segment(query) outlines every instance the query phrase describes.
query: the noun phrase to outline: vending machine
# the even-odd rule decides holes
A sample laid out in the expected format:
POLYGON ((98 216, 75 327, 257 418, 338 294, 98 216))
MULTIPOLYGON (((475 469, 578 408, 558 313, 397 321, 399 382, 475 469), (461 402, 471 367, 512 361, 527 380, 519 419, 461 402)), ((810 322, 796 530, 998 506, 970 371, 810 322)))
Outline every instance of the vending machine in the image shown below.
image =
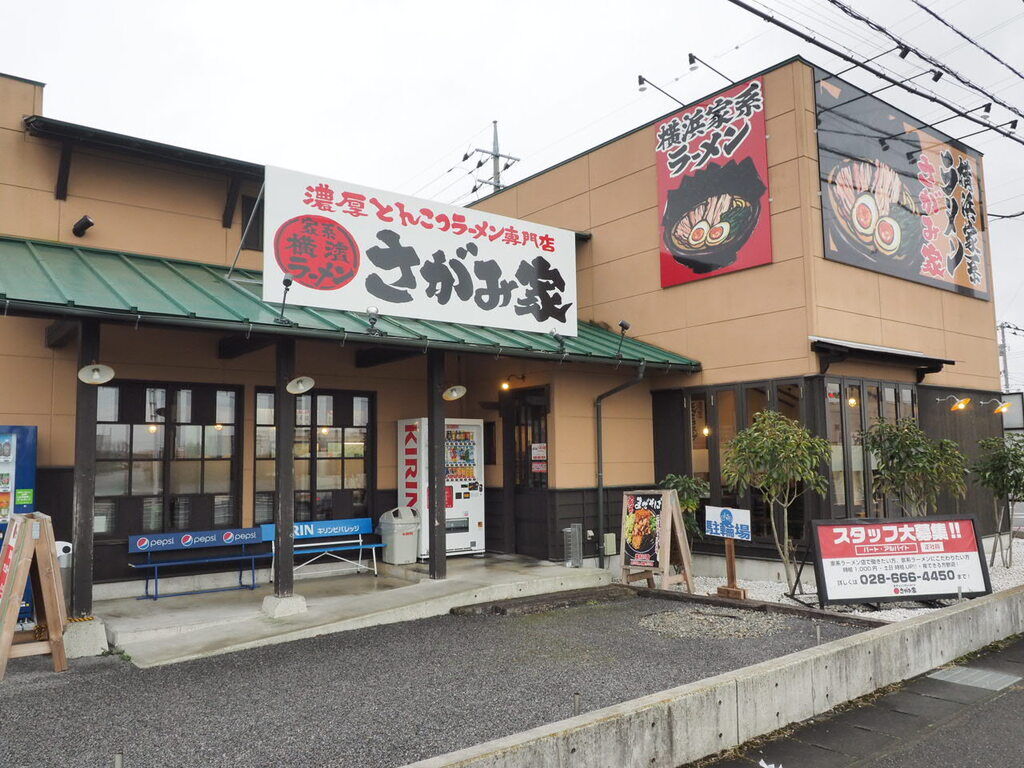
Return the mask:
MULTIPOLYGON (((37 438, 37 426, 0 426, 0 541, 6 530, 9 517, 12 513, 25 514, 35 511, 36 454, 37 438)), ((33 618, 31 582, 28 583, 17 621, 24 628, 33 618)))
MULTIPOLYGON (((445 464, 446 550, 448 555, 484 553, 484 490, 483 421, 478 419, 446 419, 444 447, 445 464)), ((398 466, 399 504, 417 510, 421 521, 418 554, 422 560, 429 556, 429 516, 426 512, 428 487, 427 418, 398 421, 398 466)))

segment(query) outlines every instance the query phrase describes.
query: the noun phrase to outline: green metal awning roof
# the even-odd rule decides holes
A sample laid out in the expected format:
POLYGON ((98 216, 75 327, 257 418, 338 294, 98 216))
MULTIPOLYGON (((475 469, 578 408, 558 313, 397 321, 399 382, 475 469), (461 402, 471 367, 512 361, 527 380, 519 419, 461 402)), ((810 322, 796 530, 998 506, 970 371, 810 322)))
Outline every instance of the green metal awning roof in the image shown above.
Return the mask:
POLYGON ((685 372, 699 370, 699 362, 626 337, 618 356, 619 334, 589 323, 579 322, 579 335, 560 340, 546 334, 383 316, 375 326, 387 335, 372 335, 366 314, 295 306, 285 307, 284 315, 290 325, 276 323, 281 307, 261 300, 261 273, 236 268, 228 280, 228 268, 188 261, 80 247, 64 244, 0 236, 0 300, 3 311, 61 316, 93 317, 103 320, 168 325, 238 332, 358 341, 381 345, 430 348, 577 362, 596 362, 637 366, 642 362, 654 369, 685 372))

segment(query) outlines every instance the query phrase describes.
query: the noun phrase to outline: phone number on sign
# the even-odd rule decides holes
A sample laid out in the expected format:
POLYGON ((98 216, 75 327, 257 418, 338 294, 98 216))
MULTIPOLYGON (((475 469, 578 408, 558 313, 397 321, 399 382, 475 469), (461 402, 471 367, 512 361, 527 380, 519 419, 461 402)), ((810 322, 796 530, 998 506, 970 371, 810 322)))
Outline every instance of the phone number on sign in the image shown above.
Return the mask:
MULTIPOLYGON (((929 570, 919 574, 913 571, 895 572, 890 574, 878 573, 862 574, 859 578, 860 583, 865 585, 874 584, 911 584, 919 581, 928 582, 955 581, 958 575, 952 570, 929 570)), ((967 578, 965 574, 959 578, 967 578)))

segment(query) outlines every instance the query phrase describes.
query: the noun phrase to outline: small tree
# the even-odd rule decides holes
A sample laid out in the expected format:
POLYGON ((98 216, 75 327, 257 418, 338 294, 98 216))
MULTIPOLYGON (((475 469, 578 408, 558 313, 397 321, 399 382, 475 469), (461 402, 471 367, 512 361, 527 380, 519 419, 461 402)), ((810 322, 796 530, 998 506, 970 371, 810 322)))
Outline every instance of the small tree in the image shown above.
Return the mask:
POLYGON ((958 499, 966 494, 966 461, 953 440, 932 441, 913 419, 901 419, 894 423, 878 421, 859 435, 863 445, 874 457, 872 476, 873 494, 880 500, 890 497, 896 499, 904 516, 921 516, 937 509, 939 495, 946 490, 958 499))
POLYGON ((777 550, 783 563, 790 592, 794 592, 797 586, 788 522, 790 506, 807 489, 823 495, 828 487, 828 480, 819 469, 831 454, 831 447, 827 440, 814 436, 797 421, 790 419, 778 412, 769 410, 757 413, 751 426, 739 432, 726 446, 722 466, 722 478, 724 483, 742 494, 748 487, 760 491, 768 507, 772 533, 777 550), (781 531, 774 512, 777 507, 781 513, 781 531))
POLYGON ((676 490, 687 532, 690 537, 702 538, 702 532, 696 518, 696 511, 700 508, 701 500, 710 496, 710 486, 707 480, 687 475, 669 474, 659 483, 662 487, 676 490))
POLYGON ((997 548, 1000 553, 1002 562, 1005 567, 1012 565, 1012 544, 1007 551, 1001 538, 1004 513, 1009 514, 1012 503, 1024 499, 1024 439, 1016 436, 986 438, 978 442, 980 453, 970 467, 977 483, 991 492, 993 496, 997 533, 997 540, 991 554, 990 566, 994 566, 997 548))

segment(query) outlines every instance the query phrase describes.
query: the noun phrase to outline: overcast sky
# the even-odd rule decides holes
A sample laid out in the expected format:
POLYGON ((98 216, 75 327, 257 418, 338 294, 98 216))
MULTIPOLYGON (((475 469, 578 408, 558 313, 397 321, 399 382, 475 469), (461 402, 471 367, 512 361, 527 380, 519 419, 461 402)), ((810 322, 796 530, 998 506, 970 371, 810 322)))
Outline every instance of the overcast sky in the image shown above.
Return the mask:
MULTIPOLYGON (((498 119, 502 152, 522 158, 502 179, 513 182, 672 110, 673 103, 655 91, 636 92, 639 72, 686 102, 722 87, 724 81, 706 68, 688 72, 686 55, 690 50, 736 80, 798 53, 835 72, 846 64, 722 0, 544 1, 328 2, 309 0, 299 3, 229 0, 49 2, 4 4, 0 13, 0 71, 46 82, 45 113, 51 117, 260 163, 286 167, 449 202, 470 202, 472 161, 447 172, 469 148, 490 146, 490 121, 498 119)), ((939 24, 908 0, 846 0, 857 9, 1024 111, 1024 80, 939 24)), ((928 6, 1023 72, 1024 7, 1019 0, 924 0, 928 6)), ((892 47, 889 41, 822 0, 749 0, 795 25, 811 27, 817 37, 867 58, 892 47)), ((989 210, 1004 214, 1024 210, 1024 146, 989 132, 967 140, 984 153, 989 210)), ((1024 218, 991 223, 998 318, 1024 327, 1024 270, 1016 245, 1024 235, 1024 218)), ((884 97, 916 116, 929 121, 948 116, 944 109, 893 88, 884 97)), ((946 77, 932 88, 965 108, 986 101, 946 77)), ((1011 387, 1024 389, 1024 336, 1010 343, 1011 387)), ((912 55, 904 62, 889 54, 877 63, 904 77, 928 66, 912 55)), ((977 127, 958 118, 942 126, 954 137, 970 133, 977 127)), ((845 77, 871 91, 882 84, 860 70, 845 77)), ((993 122, 1004 122, 1014 115, 996 106, 993 122)))

